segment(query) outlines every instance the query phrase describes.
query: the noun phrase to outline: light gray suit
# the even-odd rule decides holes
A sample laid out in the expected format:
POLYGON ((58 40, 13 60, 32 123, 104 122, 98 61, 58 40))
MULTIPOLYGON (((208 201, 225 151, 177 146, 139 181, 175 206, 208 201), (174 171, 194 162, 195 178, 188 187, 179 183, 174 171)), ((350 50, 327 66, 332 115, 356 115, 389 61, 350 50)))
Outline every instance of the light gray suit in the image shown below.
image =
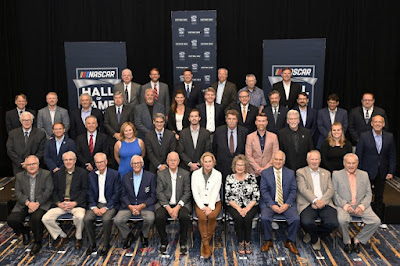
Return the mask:
MULTIPOLYGON (((159 88, 157 88, 158 94, 158 98, 157 102, 161 104, 165 107, 165 114, 168 114, 168 111, 170 107, 170 99, 169 88, 167 84, 162 82, 159 82, 159 88)), ((141 92, 140 99, 140 103, 142 103, 145 101, 144 98, 145 93, 146 89, 151 88, 151 82, 149 82, 141 86, 141 92)))
MULTIPOLYGON (((360 216, 365 225, 365 226, 356 237, 362 244, 366 244, 368 241, 379 227, 381 223, 380 219, 373 211, 370 205, 372 196, 371 186, 367 172, 357 169, 355 174, 357 182, 356 204, 352 207, 354 209, 361 204, 365 207, 364 213, 360 216)), ((351 204, 352 200, 350 186, 347 174, 345 169, 338 171, 334 171, 332 180, 334 191, 335 191, 333 199, 334 203, 335 203, 338 215, 339 227, 341 229, 343 237, 343 243, 346 244, 350 243, 349 228, 349 224, 351 221, 351 215, 343 209, 345 204, 351 204)))
POLYGON ((51 139, 50 138, 53 133, 52 127, 55 122, 62 122, 64 125, 67 133, 70 127, 70 119, 67 110, 61 107, 57 106, 55 112, 54 119, 54 123, 52 123, 49 107, 47 106, 38 111, 37 124, 37 128, 40 128, 46 132, 46 135, 47 139, 51 139))
POLYGON ((126 98, 125 95, 125 87, 124 82, 119 82, 121 83, 116 84, 113 89, 113 93, 115 93, 117 91, 121 91, 124 98, 124 104, 129 104, 130 104, 134 107, 139 104, 140 100, 139 101, 140 97, 141 85, 137 83, 133 82, 131 82, 131 90, 130 99, 129 103, 128 103, 126 98))
POLYGON ((161 113, 165 115, 165 107, 156 101, 153 106, 153 112, 154 113, 150 114, 149 109, 146 103, 144 102, 136 106, 136 107, 134 111, 134 124, 138 132, 137 137, 143 140, 144 141, 147 133, 151 130, 154 130, 153 118, 156 113, 161 113))

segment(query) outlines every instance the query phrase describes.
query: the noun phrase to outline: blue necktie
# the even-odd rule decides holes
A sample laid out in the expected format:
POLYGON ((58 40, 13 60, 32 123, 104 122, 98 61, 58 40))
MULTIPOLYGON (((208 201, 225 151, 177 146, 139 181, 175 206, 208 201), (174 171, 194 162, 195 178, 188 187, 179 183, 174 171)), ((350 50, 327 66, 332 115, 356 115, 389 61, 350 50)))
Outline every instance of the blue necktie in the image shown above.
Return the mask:
POLYGON ((158 133, 159 138, 158 139, 159 144, 162 145, 162 134, 160 133, 158 133))
POLYGON ((188 84, 186 90, 187 93, 186 98, 188 99, 190 96, 190 88, 188 84))
POLYGON ((121 115, 120 111, 120 107, 117 107, 117 119, 119 124, 120 122, 120 115, 121 115))

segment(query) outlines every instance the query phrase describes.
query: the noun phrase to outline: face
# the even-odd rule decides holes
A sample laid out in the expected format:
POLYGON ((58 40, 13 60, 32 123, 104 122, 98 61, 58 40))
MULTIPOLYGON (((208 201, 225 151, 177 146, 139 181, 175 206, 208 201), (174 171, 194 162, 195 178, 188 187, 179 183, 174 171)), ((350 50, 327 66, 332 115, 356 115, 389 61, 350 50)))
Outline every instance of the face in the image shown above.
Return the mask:
POLYGON ((134 156, 131 161, 131 165, 135 173, 139 173, 142 170, 143 164, 142 160, 140 156, 134 156))
POLYGON ((239 100, 243 105, 247 105, 248 104, 250 99, 249 98, 249 93, 246 91, 242 91, 239 95, 239 100))
POLYGON ((353 156, 347 156, 346 160, 344 160, 344 167, 346 170, 348 172, 352 174, 356 172, 358 166, 358 162, 357 157, 353 156))
POLYGON ((221 81, 221 83, 227 80, 228 74, 226 70, 225 69, 222 69, 218 70, 218 79, 220 83, 221 81))
POLYGON ((276 107, 279 106, 280 98, 279 94, 275 93, 273 95, 272 93, 269 97, 270 102, 272 107, 276 107))
POLYGON ((273 157, 272 164, 274 168, 278 169, 278 170, 282 168, 285 162, 284 156, 283 154, 279 152, 280 153, 275 153, 273 157))
POLYGON ((15 101, 16 106, 20 109, 24 109, 27 104, 27 102, 22 96, 18 96, 16 100, 15 101))
POLYGON ((177 94, 175 97, 175 101, 176 101, 178 105, 180 105, 184 104, 185 96, 182 94, 177 94))
POLYGON ((361 102, 362 102, 362 106, 368 109, 372 107, 373 106, 375 101, 372 95, 370 94, 365 94, 362 99, 361 102))
POLYGON ((281 75, 283 79, 283 81, 290 81, 292 74, 293 73, 289 70, 287 69, 283 71, 281 75))
POLYGON ((292 130, 297 130, 298 126, 298 125, 300 121, 299 117, 296 115, 289 115, 287 118, 287 122, 289 126, 292 130))
POLYGON ((170 153, 167 159, 167 161, 168 167, 172 170, 178 169, 177 168, 178 166, 180 161, 179 158, 178 154, 174 153, 170 153))
POLYGON ((385 123, 384 118, 379 115, 372 117, 371 125, 375 132, 376 132, 380 133, 385 125, 385 123))
POLYGON ((191 112, 189 116, 189 120, 192 125, 198 125, 200 120, 200 117, 198 112, 191 112))
POLYGON ((124 130, 124 134, 125 138, 130 139, 132 139, 134 136, 133 128, 132 127, 128 125, 129 126, 126 126, 124 130))
POLYGON ((58 101, 58 97, 56 95, 52 94, 48 94, 46 97, 46 102, 47 102, 49 106, 54 106, 56 105, 58 101))
POLYGON ((299 94, 297 101, 298 105, 301 107, 306 107, 308 103, 308 100, 306 96, 299 94))
POLYGON ((107 162, 108 162, 106 158, 101 154, 98 155, 94 157, 95 165, 100 172, 103 173, 107 167, 107 162))
POLYGON ((209 104, 213 103, 216 97, 215 98, 215 93, 211 92, 212 91, 207 91, 205 94, 205 101, 206 99, 207 103, 211 103, 209 104))
POLYGON ((89 108, 91 104, 90 97, 90 96, 85 95, 83 96, 82 96, 80 100, 80 105, 81 103, 82 108, 87 109, 89 108))
POLYGON ((316 171, 318 168, 320 164, 321 160, 320 155, 316 152, 311 152, 307 158, 307 162, 309 167, 314 171, 316 171))
POLYGON ((156 130, 160 132, 161 132, 164 127, 165 123, 164 119, 160 118, 156 118, 153 122, 154 125, 156 130))
POLYGON ((257 130, 262 131, 264 131, 266 128, 268 124, 268 122, 267 117, 259 116, 257 116, 256 119, 255 124, 257 128, 257 130))
POLYGON ((76 160, 73 155, 69 154, 67 154, 62 157, 64 157, 63 160, 64 165, 67 170, 70 170, 74 168, 75 166, 76 160))
POLYGON ((159 72, 155 70, 151 70, 150 72, 150 76, 149 74, 151 80, 152 80, 153 83, 157 83, 160 77, 160 76, 159 72))
POLYGON ((192 81, 193 75, 190 71, 185 71, 183 74, 183 76, 184 82, 189 83, 192 81))
POLYGON ((334 125, 334 127, 333 125, 331 129, 332 133, 332 137, 336 140, 339 140, 341 137, 343 133, 342 126, 338 125, 334 125))
POLYGON ((87 131, 90 131, 88 132, 92 133, 96 130, 98 125, 96 119, 92 118, 87 118, 85 124, 87 131))
POLYGON ((147 90, 145 94, 145 98, 146 104, 150 105, 154 104, 154 91, 152 90, 147 90))
POLYGON ((331 111, 334 111, 337 107, 339 104, 339 102, 334 100, 329 100, 327 101, 328 107, 331 111))
POLYGON ((20 119, 22 126, 25 130, 29 130, 32 126, 33 120, 32 122, 31 117, 28 113, 27 115, 24 115, 20 117, 20 119))
POLYGON ((27 169, 28 174, 33 175, 34 175, 38 172, 39 168, 39 160, 33 157, 30 157, 25 160, 26 171, 27 169))
POLYGON ((227 126, 231 129, 232 129, 236 128, 238 121, 237 116, 232 114, 229 114, 226 119, 227 126))
POLYGON ((236 174, 243 174, 245 171, 245 162, 242 160, 238 160, 235 165, 235 168, 236 174))
POLYGON ((62 125, 58 124, 55 124, 53 127, 53 132, 56 138, 61 138, 64 134, 65 133, 65 129, 62 125))
POLYGON ((132 78, 133 78, 132 73, 130 70, 124 70, 122 73, 122 79, 124 83, 129 84, 127 83, 131 82, 132 78))
POLYGON ((247 87, 252 88, 254 88, 256 83, 256 78, 254 77, 247 77, 246 79, 246 83, 247 87))
POLYGON ((208 171, 209 171, 214 167, 214 163, 212 158, 211 156, 207 156, 203 158, 203 168, 208 171))

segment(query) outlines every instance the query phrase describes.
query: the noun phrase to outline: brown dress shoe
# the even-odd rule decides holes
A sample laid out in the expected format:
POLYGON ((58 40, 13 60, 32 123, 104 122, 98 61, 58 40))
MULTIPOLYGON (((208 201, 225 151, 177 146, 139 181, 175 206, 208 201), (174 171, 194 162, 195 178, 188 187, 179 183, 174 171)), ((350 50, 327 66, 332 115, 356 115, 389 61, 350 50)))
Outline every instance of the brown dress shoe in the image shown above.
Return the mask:
POLYGON ((287 241, 289 240, 285 241, 284 246, 289 249, 290 252, 296 255, 300 254, 299 253, 297 248, 293 242, 291 241, 287 241))
POLYGON ((271 248, 273 244, 271 240, 269 240, 265 242, 261 249, 262 252, 266 252, 271 248))
POLYGON ((68 242, 69 238, 68 240, 68 237, 62 238, 61 236, 60 239, 55 245, 54 248, 57 250, 61 249, 61 248, 64 244, 68 242))
POLYGON ((75 244, 75 248, 76 250, 80 250, 82 246, 82 239, 76 239, 75 244))

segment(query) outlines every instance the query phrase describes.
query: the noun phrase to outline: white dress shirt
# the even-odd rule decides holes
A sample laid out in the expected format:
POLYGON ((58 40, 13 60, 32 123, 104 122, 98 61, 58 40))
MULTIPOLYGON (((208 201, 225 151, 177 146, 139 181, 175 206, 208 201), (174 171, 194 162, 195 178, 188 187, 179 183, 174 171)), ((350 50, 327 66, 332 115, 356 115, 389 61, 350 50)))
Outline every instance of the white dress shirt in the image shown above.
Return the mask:
POLYGON ((335 121, 335 117, 337 112, 337 108, 333 111, 328 108, 329 113, 330 117, 331 124, 333 124, 335 121))
POLYGON ((106 198, 105 197, 105 183, 106 181, 107 167, 103 174, 102 173, 101 175, 99 170, 96 171, 96 173, 98 176, 99 196, 98 201, 100 203, 106 204, 107 202, 106 198))
POLYGON ((131 97, 131 82, 128 83, 130 84, 127 84, 123 83, 123 94, 125 97, 125 93, 126 87, 128 92, 128 97, 127 101, 129 104, 131 97))
POLYGON ((206 119, 207 117, 206 125, 206 129, 210 131, 210 132, 214 132, 215 130, 215 110, 214 101, 210 106, 207 102, 205 103, 206 107, 206 119))
POLYGON ((282 81, 285 93, 286 100, 287 100, 289 99, 290 89, 291 82, 290 81, 288 85, 286 85, 284 81, 283 83, 282 81))
POLYGON ((92 136, 93 140, 93 149, 95 146, 97 134, 97 130, 96 129, 93 133, 87 132, 87 137, 88 145, 90 145, 90 135, 94 135, 92 136))
POLYGON ((224 91, 225 85, 226 85, 226 81, 225 81, 221 83, 219 81, 218 83, 217 92, 216 99, 216 103, 221 104, 224 91))
POLYGON ((194 149, 196 149, 199 133, 200 127, 199 125, 196 131, 194 130, 193 130, 192 126, 190 126, 190 130, 192 138, 193 144, 194 149))
POLYGON ((319 168, 317 171, 313 171, 310 167, 311 176, 313 181, 314 194, 316 197, 317 198, 313 200, 313 204, 316 200, 320 200, 322 198, 323 194, 321 189, 320 178, 320 173, 319 168))

